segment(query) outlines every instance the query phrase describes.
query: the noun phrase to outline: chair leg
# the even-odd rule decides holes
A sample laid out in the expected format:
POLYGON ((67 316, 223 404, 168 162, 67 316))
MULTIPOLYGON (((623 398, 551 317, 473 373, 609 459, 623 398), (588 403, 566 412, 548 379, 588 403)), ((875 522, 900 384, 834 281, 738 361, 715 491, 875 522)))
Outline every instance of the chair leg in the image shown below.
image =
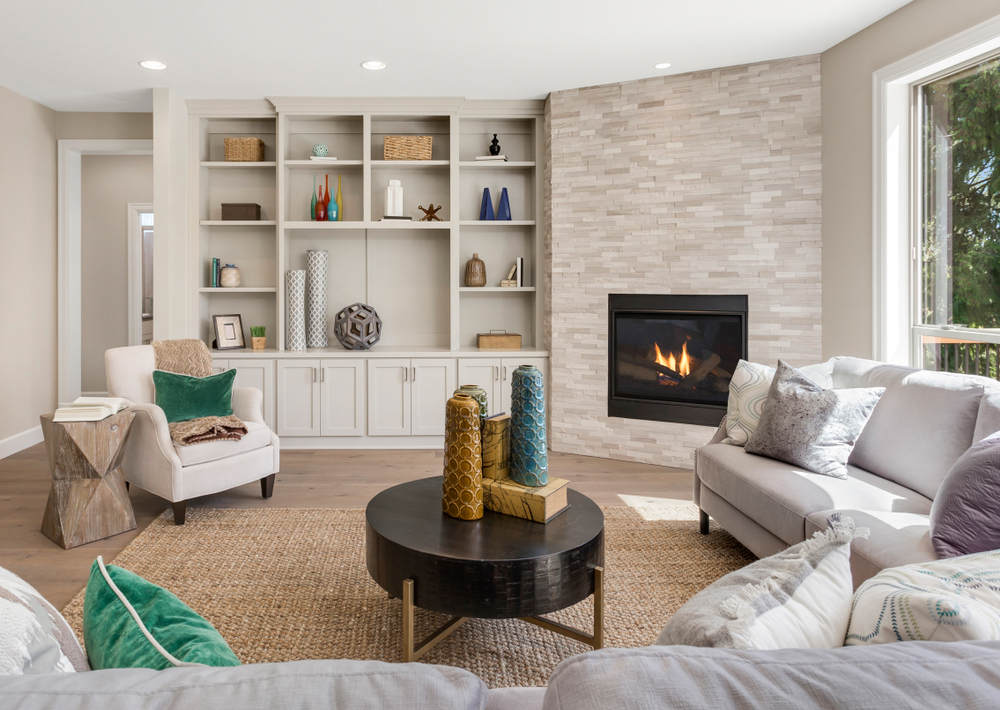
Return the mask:
POLYGON ((268 499, 272 497, 276 474, 272 474, 260 479, 261 491, 262 496, 264 499, 268 499))
POLYGON ((173 502, 172 505, 175 525, 184 525, 185 521, 186 509, 187 501, 181 501, 179 502, 173 502))
POLYGON ((700 533, 704 535, 708 535, 710 531, 709 524, 709 515, 703 510, 699 509, 700 533))
POLYGON ((127 481, 125 481, 125 485, 127 493, 129 490, 130 492, 130 483, 127 481))

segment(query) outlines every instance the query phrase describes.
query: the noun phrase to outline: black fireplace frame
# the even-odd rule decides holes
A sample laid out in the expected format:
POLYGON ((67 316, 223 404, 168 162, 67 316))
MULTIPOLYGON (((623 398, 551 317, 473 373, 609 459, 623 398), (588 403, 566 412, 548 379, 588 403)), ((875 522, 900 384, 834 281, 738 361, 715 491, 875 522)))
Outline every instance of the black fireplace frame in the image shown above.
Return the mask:
POLYGON ((608 294, 608 416, 712 426, 718 426, 726 412, 726 405, 678 401, 674 402, 655 401, 625 396, 615 392, 614 358, 616 349, 615 318, 617 314, 686 315, 727 315, 740 317, 742 344, 741 358, 747 359, 748 335, 747 323, 748 295, 608 294))

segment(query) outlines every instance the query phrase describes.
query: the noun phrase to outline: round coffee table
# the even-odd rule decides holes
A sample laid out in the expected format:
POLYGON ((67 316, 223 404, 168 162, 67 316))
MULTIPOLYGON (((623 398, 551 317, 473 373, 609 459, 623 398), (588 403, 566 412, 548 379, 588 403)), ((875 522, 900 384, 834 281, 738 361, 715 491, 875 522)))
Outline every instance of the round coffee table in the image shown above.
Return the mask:
POLYGON ((600 649, 603 643, 604 514, 593 501, 571 488, 568 492, 569 508, 545 524, 487 511, 480 521, 460 521, 444 514, 441 507, 442 477, 431 477, 398 485, 376 494, 366 508, 366 562, 370 575, 391 597, 402 599, 402 644, 404 661, 416 660, 470 618, 518 618, 600 649), (578 630, 540 616, 575 604, 594 594, 594 623, 592 633, 578 630), (419 644, 413 638, 413 611, 415 606, 455 616, 419 644))

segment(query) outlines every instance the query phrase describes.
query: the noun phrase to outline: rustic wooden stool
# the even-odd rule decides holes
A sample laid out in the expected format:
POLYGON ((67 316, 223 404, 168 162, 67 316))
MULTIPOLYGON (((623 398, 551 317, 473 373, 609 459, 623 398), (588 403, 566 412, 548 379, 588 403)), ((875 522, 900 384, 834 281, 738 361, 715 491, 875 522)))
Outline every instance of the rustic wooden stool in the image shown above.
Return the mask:
POLYGON ((135 516, 120 466, 125 444, 136 412, 125 409, 100 421, 92 422, 52 422, 52 415, 42 415, 40 419, 53 480, 40 530, 52 540, 67 549, 122 533, 136 527, 135 516))

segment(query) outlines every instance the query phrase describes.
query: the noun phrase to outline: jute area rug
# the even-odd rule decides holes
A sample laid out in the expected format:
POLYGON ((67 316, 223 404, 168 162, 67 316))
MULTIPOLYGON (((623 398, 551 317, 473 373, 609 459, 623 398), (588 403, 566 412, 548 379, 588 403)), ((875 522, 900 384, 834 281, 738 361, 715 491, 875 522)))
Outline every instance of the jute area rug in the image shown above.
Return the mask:
MULTIPOLYGON (((365 527, 362 509, 227 509, 193 508, 185 526, 175 526, 169 513, 153 521, 113 562, 169 589, 214 625, 244 663, 333 658, 399 661, 401 601, 391 599, 369 578, 364 559, 365 527)), ((674 515, 653 515, 639 507, 606 507, 605 646, 623 647, 650 645, 673 612, 693 594, 726 573, 752 561, 752 556, 728 534, 716 528, 709 537, 699 534, 690 503, 674 515)), ((544 685, 557 663, 590 647, 517 620, 471 620, 421 660, 469 669, 493 687, 544 685)), ((586 630, 592 625, 592 602, 588 599, 551 617, 586 630)), ((445 615, 417 610, 416 635, 421 638, 448 619, 445 615)), ((82 638, 82 591, 64 608, 64 614, 82 638)))

